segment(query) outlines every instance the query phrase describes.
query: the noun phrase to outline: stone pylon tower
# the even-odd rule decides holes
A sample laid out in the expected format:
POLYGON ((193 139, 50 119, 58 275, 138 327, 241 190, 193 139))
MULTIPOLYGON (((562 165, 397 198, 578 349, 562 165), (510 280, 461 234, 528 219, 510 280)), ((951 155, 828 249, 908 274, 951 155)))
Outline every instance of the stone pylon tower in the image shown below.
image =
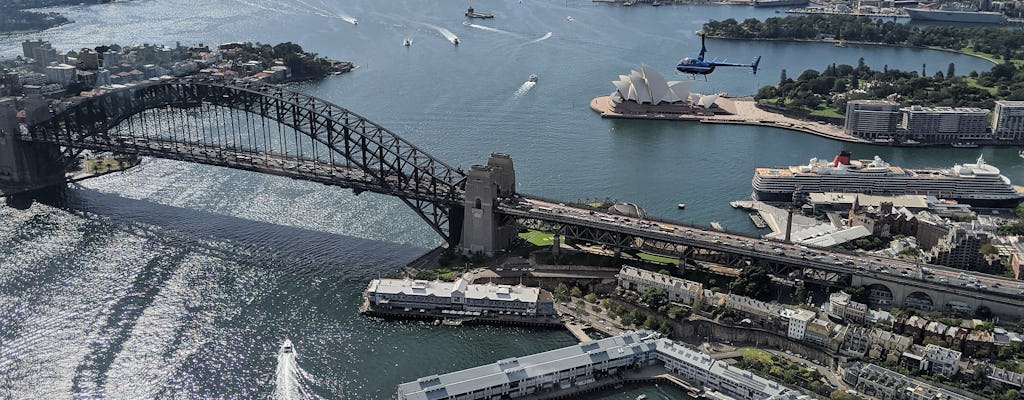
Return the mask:
MULTIPOLYGON (((59 146, 19 141, 20 129, 17 106, 13 100, 0 102, 0 189, 7 193, 15 193, 32 190, 63 183, 63 167, 59 146)), ((47 118, 49 114, 48 107, 45 102, 38 98, 29 98, 25 103, 26 118, 29 123, 47 118)))
POLYGON ((493 153, 489 159, 487 165, 473 165, 467 174, 461 244, 465 253, 479 253, 492 256, 498 251, 506 249, 512 244, 516 234, 516 228, 506 224, 495 212, 502 201, 511 201, 515 194, 515 174, 513 162, 509 155, 501 153, 493 153))

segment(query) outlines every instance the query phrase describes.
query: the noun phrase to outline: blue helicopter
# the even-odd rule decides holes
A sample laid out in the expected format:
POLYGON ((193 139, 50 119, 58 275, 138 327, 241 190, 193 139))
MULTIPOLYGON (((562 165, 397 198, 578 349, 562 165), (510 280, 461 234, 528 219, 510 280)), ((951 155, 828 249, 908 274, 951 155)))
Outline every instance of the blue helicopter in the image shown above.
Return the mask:
POLYGON ((751 68, 753 73, 756 74, 761 57, 759 56, 750 64, 742 64, 708 61, 704 59, 706 51, 705 40, 705 34, 700 32, 702 44, 701 50, 697 58, 686 57, 680 61, 676 68, 680 72, 690 74, 694 77, 697 75, 704 75, 706 80, 706 76, 714 71, 716 67, 746 67, 751 68))

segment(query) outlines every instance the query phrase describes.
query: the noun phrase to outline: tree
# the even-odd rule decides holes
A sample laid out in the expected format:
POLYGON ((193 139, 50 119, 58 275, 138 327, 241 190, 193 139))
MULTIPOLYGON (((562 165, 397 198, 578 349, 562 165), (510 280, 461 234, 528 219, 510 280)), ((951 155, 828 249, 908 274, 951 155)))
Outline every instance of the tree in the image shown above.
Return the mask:
POLYGON ((667 303, 666 295, 664 290, 660 288, 647 288, 641 296, 641 302, 642 302, 651 308, 657 309, 659 307, 667 303))
POLYGON ((995 246, 990 243, 987 243, 980 246, 979 251, 981 254, 988 255, 993 255, 998 254, 998 250, 995 246))
POLYGON ((948 66, 946 74, 946 78, 950 79, 954 77, 955 75, 955 64, 951 62, 948 66))
POLYGON ((837 389, 830 392, 830 400, 854 400, 855 397, 844 391, 837 389))
POLYGON ((975 312, 975 316, 980 319, 988 319, 992 318, 992 312, 990 308, 984 305, 979 305, 975 312))
POLYGON ((596 303, 597 301, 597 295, 593 293, 589 293, 584 297, 586 301, 592 303, 596 303))
POLYGON ((575 286, 571 289, 570 293, 570 296, 575 298, 582 297, 583 295, 582 290, 575 286))
POLYGON ((804 281, 800 280, 802 281, 797 282, 794 289, 794 296, 796 301, 800 303, 804 302, 807 296, 807 289, 804 281))
POLYGON ((658 323, 654 316, 652 315, 647 315, 644 321, 643 325, 647 328, 652 330, 657 328, 658 327, 658 323))
POLYGON ((782 69, 780 74, 780 78, 779 85, 781 85, 785 84, 788 80, 786 69, 782 69))
POLYGON ((560 301, 564 301, 569 298, 568 294, 569 288, 563 283, 559 283, 555 288, 553 295, 556 299, 560 301))

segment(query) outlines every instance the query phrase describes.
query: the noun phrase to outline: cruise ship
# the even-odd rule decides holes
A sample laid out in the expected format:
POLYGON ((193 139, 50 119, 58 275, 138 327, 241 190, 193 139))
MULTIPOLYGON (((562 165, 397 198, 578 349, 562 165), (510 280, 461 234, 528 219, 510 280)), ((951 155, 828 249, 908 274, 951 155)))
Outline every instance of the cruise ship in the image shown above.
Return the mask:
POLYGON ((752 0, 751 3, 754 7, 772 7, 795 6, 804 6, 808 4, 810 0, 752 0))
POLYGON ((752 181, 754 200, 770 202, 788 202, 792 200, 794 192, 804 193, 831 192, 860 193, 879 195, 931 195, 941 199, 948 199, 979 207, 1012 208, 1024 200, 1024 194, 1017 191, 1006 176, 1002 176, 999 169, 986 163, 982 156, 974 163, 957 164, 947 169, 909 169, 890 165, 877 156, 872 160, 851 160, 849 151, 842 151, 831 161, 812 158, 808 164, 785 168, 765 167, 756 168, 752 181))
POLYGON ((905 9, 909 17, 913 20, 940 21, 945 22, 973 23, 980 24, 1003 24, 1007 22, 1006 18, 1002 13, 996 12, 989 12, 979 11, 975 8, 953 7, 942 7, 938 9, 930 8, 907 8, 905 9))

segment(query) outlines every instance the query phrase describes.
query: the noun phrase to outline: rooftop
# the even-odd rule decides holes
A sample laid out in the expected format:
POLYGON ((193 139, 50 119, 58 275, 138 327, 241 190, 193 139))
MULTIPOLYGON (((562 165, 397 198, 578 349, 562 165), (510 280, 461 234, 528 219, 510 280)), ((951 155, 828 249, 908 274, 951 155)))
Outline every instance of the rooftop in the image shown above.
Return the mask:
POLYGON ((540 295, 540 289, 535 287, 487 284, 470 284, 461 278, 453 282, 449 282, 403 279, 376 279, 371 281, 366 292, 384 294, 420 296, 450 297, 454 291, 459 291, 466 299, 482 299, 506 301, 517 301, 529 303, 536 303, 540 295))

